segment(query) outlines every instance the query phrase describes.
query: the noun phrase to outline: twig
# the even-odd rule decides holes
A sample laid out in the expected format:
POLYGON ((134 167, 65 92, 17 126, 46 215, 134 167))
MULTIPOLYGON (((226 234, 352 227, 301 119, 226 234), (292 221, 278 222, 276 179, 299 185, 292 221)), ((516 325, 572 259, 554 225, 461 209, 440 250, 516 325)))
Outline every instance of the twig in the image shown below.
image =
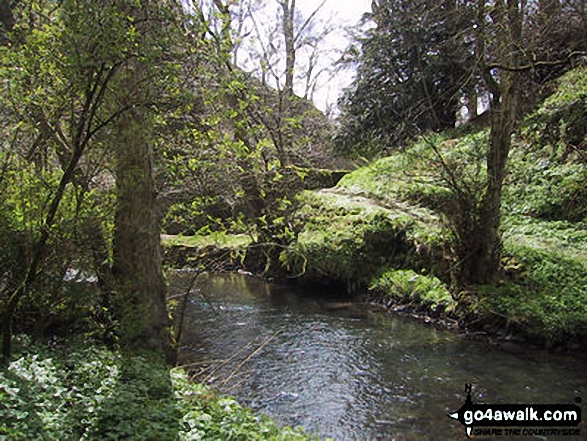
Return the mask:
POLYGON ((223 384, 224 388, 226 385, 240 369, 240 368, 256 355, 260 352, 276 337, 286 328, 284 326, 276 332, 266 340, 254 351, 234 369, 228 377, 224 380, 223 384))
POLYGON ((183 329, 183 325, 187 303, 188 297, 197 279, 201 272, 197 272, 192 279, 189 284, 188 288, 183 295, 179 313, 179 316, 175 330, 176 341, 178 345, 181 340, 183 329))
MULTIPOLYGON (((222 367, 229 363, 231 361, 240 353, 250 346, 252 345, 252 341, 249 342, 234 353, 227 359, 223 361, 220 365, 216 366, 207 376, 203 381, 203 382, 207 382, 210 377, 222 367)), ((209 369, 205 369, 199 374, 201 374, 207 371, 209 369)), ((194 379, 196 375, 193 375, 190 379, 190 381, 194 379)))
POLYGON ((470 196, 471 192, 466 183, 462 181, 459 185, 459 180, 445 161, 436 144, 423 134, 422 136, 423 140, 429 145, 436 155, 442 166, 446 174, 449 185, 462 197, 466 194, 470 196))

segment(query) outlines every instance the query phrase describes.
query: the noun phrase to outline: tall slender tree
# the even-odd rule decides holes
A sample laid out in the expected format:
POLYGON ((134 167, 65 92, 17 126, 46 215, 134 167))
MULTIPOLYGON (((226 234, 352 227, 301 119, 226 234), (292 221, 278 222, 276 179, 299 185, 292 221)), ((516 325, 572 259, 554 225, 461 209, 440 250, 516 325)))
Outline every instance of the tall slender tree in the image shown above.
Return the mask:
POLYGON ((501 238, 500 234, 501 202, 507 162, 511 145, 511 140, 518 117, 521 78, 519 70, 522 59, 522 34, 523 18, 520 2, 511 0, 499 0, 492 6, 491 17, 499 31, 494 34, 496 40, 495 63, 484 62, 484 69, 487 84, 491 84, 491 119, 490 142, 486 161, 487 179, 479 210, 474 216, 470 231, 461 231, 461 249, 462 267, 461 280, 472 283, 489 283, 500 269, 501 253, 501 238), (495 78, 491 72, 499 69, 499 79, 495 78))

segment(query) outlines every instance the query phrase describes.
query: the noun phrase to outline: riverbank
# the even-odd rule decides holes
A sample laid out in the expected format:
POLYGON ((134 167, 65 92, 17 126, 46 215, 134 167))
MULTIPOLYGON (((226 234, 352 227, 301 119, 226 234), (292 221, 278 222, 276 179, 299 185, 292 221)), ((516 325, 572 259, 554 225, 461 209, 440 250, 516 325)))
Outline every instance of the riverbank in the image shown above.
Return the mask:
MULTIPOLYGON (((297 217, 303 220, 304 226, 296 242, 282 253, 280 259, 290 276, 306 283, 339 287, 351 295, 363 295, 365 299, 396 311, 418 316, 425 320, 459 324, 463 332, 497 341, 533 344, 555 350, 580 350, 585 348, 587 333, 587 164, 585 153, 587 110, 584 105, 587 92, 587 68, 578 68, 561 78, 553 94, 520 124, 510 153, 509 174, 504 188, 502 216, 502 271, 491 285, 464 286, 457 284, 456 273, 460 264, 455 254, 456 240, 449 218, 457 210, 456 197, 444 174, 446 165, 455 171, 468 189, 481 188, 486 174, 484 160, 490 132, 466 127, 460 131, 423 137, 403 150, 364 166, 343 177, 334 188, 300 192, 297 217)), ((236 245, 241 238, 235 236, 219 247, 207 249, 208 254, 230 256, 233 268, 242 267, 245 244, 236 245)))
POLYGON ((585 348, 587 332, 587 163, 585 154, 587 110, 584 105, 587 92, 587 68, 578 68, 561 78, 554 93, 523 121, 514 137, 502 207, 502 271, 491 285, 464 286, 457 284, 455 274, 460 264, 455 254, 456 239, 449 219, 457 212, 457 197, 445 174, 446 167, 451 168, 467 189, 482 188, 486 173, 484 163, 489 137, 488 130, 465 130, 423 137, 405 149, 363 167, 344 177, 335 188, 301 193, 302 214, 307 221, 298 241, 283 259, 293 273, 303 273, 308 280, 342 283, 349 292, 366 291, 367 297, 396 309, 404 307, 421 312, 423 317, 440 317, 458 320, 463 329, 475 335, 485 334, 491 339, 534 343, 551 349, 576 350, 585 348))
POLYGON ((36 345, 26 342, 26 351, 20 352, 7 370, 0 372, 0 438, 14 440, 115 439, 140 440, 305 440, 310 438, 300 429, 281 428, 267 418, 255 414, 229 397, 220 397, 204 385, 189 381, 182 368, 170 369, 152 355, 130 355, 108 349, 92 342, 79 342, 63 341, 45 345, 36 345))

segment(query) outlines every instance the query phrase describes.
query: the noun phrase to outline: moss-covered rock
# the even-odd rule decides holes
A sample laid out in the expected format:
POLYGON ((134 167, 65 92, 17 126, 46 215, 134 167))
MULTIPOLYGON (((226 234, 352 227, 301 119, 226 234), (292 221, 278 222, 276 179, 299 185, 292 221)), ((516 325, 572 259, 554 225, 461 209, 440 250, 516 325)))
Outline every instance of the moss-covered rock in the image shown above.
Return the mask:
POLYGON ((389 269, 373 279, 369 287, 369 291, 377 295, 386 306, 393 306, 399 304, 412 307, 418 311, 423 311, 434 315, 451 314, 455 311, 457 304, 445 284, 435 277, 417 273, 412 270, 403 270, 389 269))
POLYGON ((391 265, 411 265, 423 268, 446 268, 447 264, 442 251, 450 239, 450 233, 442 225, 438 216, 427 209, 401 202, 389 206, 375 200, 337 188, 337 189, 303 193, 300 213, 306 220, 305 228, 300 234, 297 243, 282 254, 282 261, 293 274, 302 274, 306 280, 328 283, 336 282, 346 287, 348 292, 355 292, 366 287, 373 276, 383 267, 391 265))

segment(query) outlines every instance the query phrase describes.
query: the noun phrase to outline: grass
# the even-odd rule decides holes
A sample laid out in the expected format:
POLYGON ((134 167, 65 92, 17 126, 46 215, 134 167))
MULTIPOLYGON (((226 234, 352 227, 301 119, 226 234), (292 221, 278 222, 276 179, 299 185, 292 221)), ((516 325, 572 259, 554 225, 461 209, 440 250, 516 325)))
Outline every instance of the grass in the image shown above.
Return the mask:
POLYGON ((181 246, 191 248, 203 248, 213 246, 218 248, 231 249, 235 249, 244 248, 252 242, 252 239, 250 235, 242 234, 227 234, 223 232, 211 232, 211 233, 204 235, 182 236, 184 235, 162 235, 162 242, 163 246, 181 246))

